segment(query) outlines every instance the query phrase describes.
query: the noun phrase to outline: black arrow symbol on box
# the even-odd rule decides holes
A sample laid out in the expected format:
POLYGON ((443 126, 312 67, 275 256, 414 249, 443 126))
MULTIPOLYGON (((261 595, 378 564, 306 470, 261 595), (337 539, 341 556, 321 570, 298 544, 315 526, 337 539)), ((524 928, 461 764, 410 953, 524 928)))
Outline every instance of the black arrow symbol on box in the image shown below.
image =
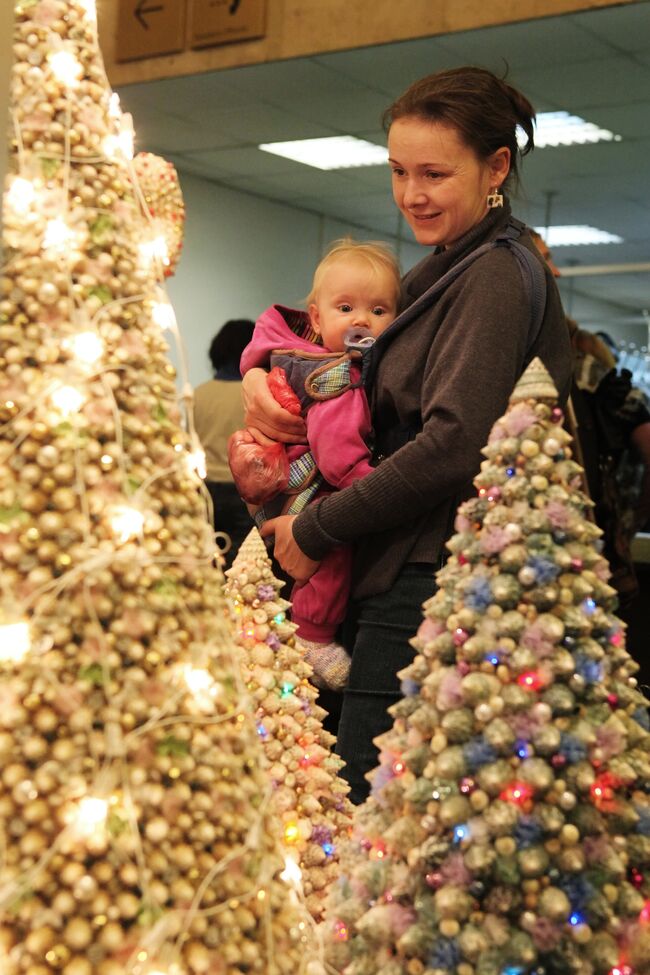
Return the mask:
POLYGON ((143 15, 162 11, 164 9, 164 5, 146 6, 146 0, 138 0, 134 12, 136 18, 144 29, 148 30, 150 26, 143 15))

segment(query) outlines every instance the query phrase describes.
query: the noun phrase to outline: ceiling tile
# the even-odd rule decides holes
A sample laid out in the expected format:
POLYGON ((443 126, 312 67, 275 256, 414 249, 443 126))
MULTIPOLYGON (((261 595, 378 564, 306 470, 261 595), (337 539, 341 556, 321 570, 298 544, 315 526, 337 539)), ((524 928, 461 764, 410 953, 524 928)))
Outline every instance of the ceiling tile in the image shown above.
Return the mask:
POLYGON ((603 59, 573 62, 567 61, 553 65, 532 68, 521 73, 521 83, 524 89, 539 92, 562 108, 582 114, 579 110, 595 106, 608 106, 628 103, 635 92, 643 99, 650 90, 650 67, 641 64, 631 57, 616 56, 603 59))
POLYGON ((409 85, 426 74, 456 66, 459 62, 456 56, 445 49, 439 37, 435 37, 384 45, 370 48, 320 55, 312 59, 322 65, 357 83, 377 89, 386 95, 384 108, 409 85))
POLYGON ((646 3, 629 3, 624 5, 572 15, 570 19, 579 25, 583 29, 602 39, 609 45, 626 52, 633 53, 647 51, 650 34, 650 5, 646 3))
POLYGON ((581 30, 578 22, 572 22, 568 17, 552 17, 449 35, 440 38, 441 46, 456 56, 456 64, 464 62, 479 65, 500 73, 508 66, 512 72, 537 66, 561 65, 569 61, 572 65, 579 61, 611 56, 613 52, 607 43, 581 30))

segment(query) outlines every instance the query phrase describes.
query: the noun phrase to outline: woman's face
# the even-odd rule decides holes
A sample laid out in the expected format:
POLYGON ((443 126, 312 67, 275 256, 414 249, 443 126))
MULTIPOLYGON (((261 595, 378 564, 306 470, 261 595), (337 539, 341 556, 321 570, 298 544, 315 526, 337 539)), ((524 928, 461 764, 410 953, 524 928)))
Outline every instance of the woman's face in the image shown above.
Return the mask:
POLYGON ((455 128, 444 123, 429 121, 414 116, 396 119, 391 125, 388 138, 389 160, 392 171, 392 184, 394 198, 419 243, 431 246, 449 246, 482 220, 487 212, 487 195, 493 189, 500 186, 508 173, 510 154, 505 146, 485 161, 480 160, 472 149, 465 144, 455 128))

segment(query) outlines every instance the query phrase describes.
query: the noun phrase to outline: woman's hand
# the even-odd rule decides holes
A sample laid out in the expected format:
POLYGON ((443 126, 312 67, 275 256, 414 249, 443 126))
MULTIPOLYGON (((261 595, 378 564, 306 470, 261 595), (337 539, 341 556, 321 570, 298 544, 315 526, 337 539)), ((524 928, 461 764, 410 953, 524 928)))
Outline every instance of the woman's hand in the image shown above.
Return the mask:
POLYGON ((260 531, 262 538, 275 535, 274 553, 275 557, 284 570, 299 584, 304 584, 314 573, 319 566, 320 562, 309 559, 302 551, 295 540, 292 531, 292 525, 295 515, 282 515, 265 522, 260 531))
POLYGON ((303 419, 290 413, 279 405, 268 388, 265 370, 254 367, 246 372, 242 383, 246 425, 257 441, 264 446, 272 442, 295 443, 304 443, 306 439, 306 428, 303 419))

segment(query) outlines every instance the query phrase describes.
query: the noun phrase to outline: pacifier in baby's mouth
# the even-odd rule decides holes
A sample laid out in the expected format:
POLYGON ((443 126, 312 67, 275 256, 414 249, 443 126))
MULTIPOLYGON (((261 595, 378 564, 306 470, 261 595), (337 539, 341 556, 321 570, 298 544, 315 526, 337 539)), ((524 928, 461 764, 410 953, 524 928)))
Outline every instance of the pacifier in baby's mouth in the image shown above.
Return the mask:
POLYGON ((355 349, 361 351, 368 348, 373 345, 375 340, 368 328, 361 326, 354 326, 346 331, 344 338, 344 345, 346 349, 355 349))

